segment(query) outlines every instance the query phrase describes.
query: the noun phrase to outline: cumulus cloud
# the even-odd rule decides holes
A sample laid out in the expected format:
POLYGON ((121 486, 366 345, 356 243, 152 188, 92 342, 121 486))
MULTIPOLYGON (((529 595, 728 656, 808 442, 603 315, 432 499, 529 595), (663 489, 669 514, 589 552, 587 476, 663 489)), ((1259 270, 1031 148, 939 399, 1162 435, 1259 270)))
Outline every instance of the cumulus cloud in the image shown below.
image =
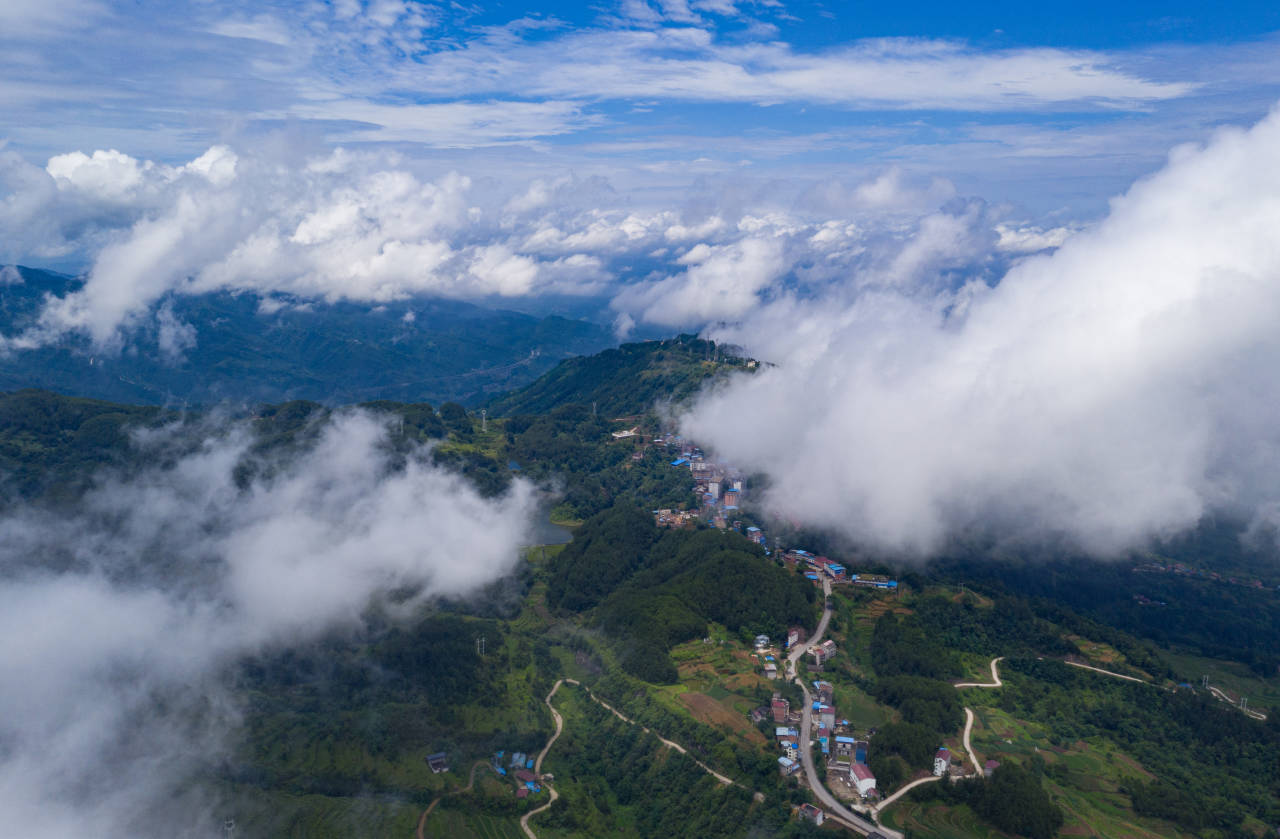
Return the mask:
POLYGON ((785 267, 779 242, 766 238, 746 238, 730 245, 714 246, 699 243, 676 261, 687 268, 683 273, 669 278, 624 289, 614 301, 615 308, 635 312, 646 322, 669 326, 678 326, 742 318, 759 303, 758 293, 781 276, 785 267))
POLYGON ((53 255, 84 249, 95 254, 83 291, 48 303, 36 327, 9 339, 11 348, 39 346, 73 330, 87 333, 98 345, 112 345, 120 331, 166 294, 217 291, 283 292, 311 298, 380 302, 418 295, 470 298, 595 291, 599 279, 588 258, 566 248, 544 261, 506 245, 496 210, 487 215, 472 205, 472 180, 456 173, 424 180, 384 156, 351 154, 340 150, 290 167, 256 157, 246 158, 221 145, 180 167, 136 160, 117 151, 63 154, 52 158, 43 172, 11 156, 1 170, 12 187, 0 208, 6 227, 14 234, 5 246, 18 254, 53 255))
POLYGON ((0 796, 11 835, 33 837, 78 834, 108 837, 171 836, 202 827, 206 809, 190 795, 189 777, 225 754, 239 712, 223 684, 224 671, 240 657, 360 625, 361 616, 376 602, 393 615, 409 613, 431 596, 464 594, 510 570, 532 517, 532 493, 522 482, 503 498, 483 499, 459 477, 430 465, 421 451, 394 469, 384 425, 372 414, 352 413, 336 417, 311 448, 291 461, 267 463, 247 485, 237 482, 238 467, 255 462, 245 429, 212 433, 194 451, 168 458, 169 432, 153 432, 138 441, 161 465, 129 477, 105 478, 75 513, 18 509, 0 516, 0 628, 11 641, 0 653, 0 796), (394 605, 381 597, 394 589, 394 605))
MULTIPOLYGON (((881 549, 925 554, 955 535, 977 530, 1041 540, 1060 539, 1098 554, 1114 553, 1191 526, 1211 510, 1250 514, 1275 507, 1280 436, 1272 419, 1280 391, 1274 372, 1280 362, 1280 250, 1274 232, 1280 224, 1280 112, 1248 130, 1222 130, 1206 147, 1179 147, 1162 170, 1115 199, 1107 219, 1066 239, 1054 253, 1024 258, 993 285, 973 282, 922 292, 884 285, 838 289, 816 300, 781 299, 727 334, 781 364, 705 397, 684 422, 685 430, 744 468, 767 472, 773 480, 767 501, 780 513, 825 526, 881 549)), ((944 229, 934 238, 955 239, 944 229)))
POLYGON ((739 318, 788 289, 810 294, 855 274, 861 283, 908 283, 921 274, 980 264, 995 245, 1000 218, 981 202, 960 202, 947 182, 914 178, 895 168, 860 181, 804 191, 793 202, 773 201, 766 190, 702 186, 683 209, 636 209, 601 177, 542 178, 509 184, 453 172, 425 178, 392 154, 339 150, 290 163, 217 145, 182 166, 140 160, 113 149, 59 154, 41 168, 0 152, 0 182, 10 187, 0 200, 0 224, 11 234, 0 246, 10 260, 82 252, 93 254, 83 290, 47 302, 36 324, 5 336, 5 346, 14 351, 56 342, 68 333, 85 333, 100 350, 119 347, 129 329, 151 318, 158 330, 188 345, 199 337, 174 328, 155 307, 169 295, 226 291, 377 303, 419 295, 468 299, 537 297, 544 294, 590 296, 631 322, 683 329, 739 318))

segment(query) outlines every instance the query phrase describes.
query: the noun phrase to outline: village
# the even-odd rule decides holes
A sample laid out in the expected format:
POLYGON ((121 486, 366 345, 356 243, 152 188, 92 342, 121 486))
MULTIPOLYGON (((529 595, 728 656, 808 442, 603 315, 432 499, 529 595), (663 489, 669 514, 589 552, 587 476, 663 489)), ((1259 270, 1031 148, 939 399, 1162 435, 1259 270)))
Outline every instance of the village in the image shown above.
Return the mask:
MULTIPOLYGON (((807 678, 806 694, 813 696, 809 710, 812 726, 808 743, 802 742, 804 710, 775 691, 769 706, 754 709, 750 715, 753 724, 773 723, 780 775, 804 783, 802 748, 817 749, 822 755, 824 786, 852 810, 863 815, 876 813, 882 798, 868 760, 874 743, 875 728, 859 731, 838 712, 834 685, 822 677, 825 666, 839 653, 835 641, 827 639, 811 644, 803 653, 805 677, 785 671, 789 654, 808 640, 805 628, 793 625, 777 642, 764 634, 754 638, 753 664, 767 680, 807 678)), ((776 538, 771 549, 766 533, 742 510, 747 491, 744 474, 730 465, 710 460, 699 446, 673 433, 653 437, 649 444, 666 448, 673 457, 669 467, 689 470, 700 505, 694 510, 662 509, 652 511, 655 523, 662 527, 687 528, 705 525, 738 532, 826 593, 840 586, 870 588, 896 594, 900 582, 882 574, 853 572, 842 563, 798 547, 784 548, 776 538)), ((940 745, 934 757, 932 775, 921 773, 921 778, 958 780, 969 775, 963 757, 940 745)), ((794 809, 797 816, 821 824, 828 817, 822 807, 804 803, 794 809)), ((643 438, 636 428, 613 434, 615 439, 643 438)), ((983 771, 989 777, 998 763, 989 760, 983 771)))

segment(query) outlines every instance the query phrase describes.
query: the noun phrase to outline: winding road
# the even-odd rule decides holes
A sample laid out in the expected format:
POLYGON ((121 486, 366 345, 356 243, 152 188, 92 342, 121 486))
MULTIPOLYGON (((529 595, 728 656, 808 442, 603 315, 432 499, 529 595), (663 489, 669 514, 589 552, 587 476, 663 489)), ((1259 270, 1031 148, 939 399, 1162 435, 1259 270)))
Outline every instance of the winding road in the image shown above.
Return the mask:
MULTIPOLYGON (((665 746, 687 756, 706 772, 722 784, 735 786, 750 790, 750 788, 716 771, 698 759, 693 757, 683 745, 668 739, 631 719, 606 702, 595 696, 591 690, 574 679, 565 678, 557 681, 545 699, 555 722, 555 731, 537 757, 534 770, 535 774, 542 775, 541 767, 544 759, 552 746, 563 732, 563 718, 550 702, 561 685, 566 683, 582 688, 589 698, 609 711, 622 721, 634 726, 638 726, 645 732, 654 736, 665 746)), ((520 826, 529 839, 537 839, 536 835, 529 825, 530 818, 550 808, 559 797, 557 792, 551 784, 543 782, 550 793, 550 800, 540 807, 526 813, 520 820, 520 826)), ((764 801, 763 793, 753 791, 754 798, 758 801, 764 801)), ((420 833, 418 839, 422 839, 420 821, 420 833)))
MULTIPOLYGON (((1212 685, 1206 686, 1212 696, 1235 708, 1251 718, 1260 721, 1264 721, 1268 718, 1266 713, 1241 707, 1220 689, 1212 685)), ((1136 677, 1072 661, 1064 661, 1065 664, 1078 668, 1088 670, 1120 679, 1155 686, 1153 682, 1136 677)))
POLYGON ((992 682, 988 683, 972 682, 966 682, 958 683, 953 686, 957 688, 993 688, 1002 687, 1003 683, 1000 679, 997 668, 997 663, 1003 659, 1003 656, 992 659, 990 663, 990 670, 992 678, 992 682))
MULTIPOLYGON (((928 783, 940 781, 942 776, 931 775, 926 777, 920 778, 902 787, 890 796, 877 804, 872 810, 874 813, 878 813, 886 807, 914 788, 928 783)), ((881 832, 884 832, 884 828, 880 828, 881 832)))
POLYGON ((438 795, 422 813, 418 822, 416 832, 417 839, 425 839, 424 830, 427 818, 443 798, 447 795, 452 795, 471 791, 474 787, 476 771, 486 765, 484 760, 474 762, 471 769, 467 786, 463 788, 438 795))
MULTIPOLYGON (((563 683, 567 681, 571 684, 578 685, 577 680, 567 679, 559 679, 555 684, 544 700, 549 709, 555 724, 555 731, 537 757, 534 770, 535 774, 541 775, 541 768, 543 760, 551 747, 561 734, 563 730, 563 718, 550 702, 552 698, 563 683)), ((551 784, 545 783, 550 795, 549 801, 545 804, 524 814, 520 820, 520 826, 529 839, 537 839, 536 835, 529 826, 529 818, 550 808, 558 798, 558 793, 551 784)))
POLYGON ((975 716, 973 710, 966 706, 964 709, 966 719, 963 734, 963 744, 971 763, 974 768, 975 773, 981 774, 983 770, 972 748, 970 740, 971 731, 975 716))

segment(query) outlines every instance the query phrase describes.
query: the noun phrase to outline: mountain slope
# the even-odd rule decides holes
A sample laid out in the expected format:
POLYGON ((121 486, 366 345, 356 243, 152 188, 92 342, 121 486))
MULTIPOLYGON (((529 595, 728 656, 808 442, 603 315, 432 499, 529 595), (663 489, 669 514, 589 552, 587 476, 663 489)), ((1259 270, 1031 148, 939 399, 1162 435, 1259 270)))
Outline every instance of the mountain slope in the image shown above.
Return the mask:
POLYGON ((696 392, 707 379, 736 370, 746 370, 749 364, 746 360, 726 354, 712 342, 683 334, 675 339, 627 344, 589 356, 567 359, 526 387, 489 402, 489 410, 496 415, 539 414, 565 404, 596 405, 597 410, 611 416, 632 415, 649 410, 658 402, 679 402, 696 392))
MULTIPOLYGON (((540 318, 453 301, 416 299, 372 307, 348 303, 302 303, 277 307, 252 294, 219 293, 172 298, 160 306, 171 325, 164 336, 154 317, 128 334, 123 351, 113 355, 94 351, 83 337, 67 337, 54 346, 0 356, 0 390, 40 387, 71 394, 127 402, 208 404, 224 400, 275 402, 308 398, 330 404, 373 400, 481 402, 490 395, 530 382, 563 358, 596 351, 613 343, 609 330, 595 324, 557 317, 540 318)), ((19 282, 0 285, 0 333, 14 336, 35 320, 46 295, 61 296, 80 287, 79 279, 44 271, 18 267, 19 282)))

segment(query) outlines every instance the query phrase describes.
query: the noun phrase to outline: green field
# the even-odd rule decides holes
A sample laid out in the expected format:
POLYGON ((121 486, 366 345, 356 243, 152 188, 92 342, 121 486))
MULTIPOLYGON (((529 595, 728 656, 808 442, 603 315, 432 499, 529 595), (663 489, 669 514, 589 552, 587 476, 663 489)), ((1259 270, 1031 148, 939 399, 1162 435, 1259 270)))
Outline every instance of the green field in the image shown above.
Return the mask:
POLYGON ((517 819, 467 813, 448 809, 437 808, 428 818, 424 831, 424 836, 434 839, 520 839, 524 836, 517 819))
POLYGON ((883 816, 883 824, 900 831, 911 831, 911 836, 921 839, 991 839, 1010 836, 989 826, 966 806, 950 807, 935 803, 920 804, 905 799, 894 804, 883 816))
POLYGON ((282 837, 290 839, 323 839, 336 836, 412 836, 422 809, 417 804, 368 798, 348 798, 317 795, 292 795, 280 793, 267 793, 248 787, 235 787, 233 791, 235 805, 220 817, 234 820, 237 831, 243 835, 282 837))

